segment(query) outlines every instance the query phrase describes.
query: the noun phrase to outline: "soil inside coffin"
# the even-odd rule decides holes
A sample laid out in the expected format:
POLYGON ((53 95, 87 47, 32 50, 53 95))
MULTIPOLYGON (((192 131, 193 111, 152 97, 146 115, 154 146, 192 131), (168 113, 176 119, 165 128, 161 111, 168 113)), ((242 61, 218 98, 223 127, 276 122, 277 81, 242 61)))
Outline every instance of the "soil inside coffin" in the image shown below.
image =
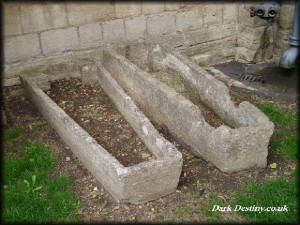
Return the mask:
POLYGON ((51 82, 51 89, 47 93, 60 107, 94 138, 97 142, 117 159, 120 163, 126 167, 135 165, 141 162, 148 161, 155 159, 155 156, 150 153, 145 145, 135 132, 128 122, 124 118, 110 99, 98 85, 94 86, 87 85, 83 85, 80 79, 74 78, 69 79, 62 79, 51 82))
POLYGON ((161 82, 174 89, 176 92, 181 94, 199 108, 206 122, 215 128, 225 124, 223 120, 211 110, 199 101, 199 100, 195 99, 185 86, 184 84, 179 77, 177 77, 169 73, 161 71, 156 72, 150 73, 153 77, 161 81, 161 82))

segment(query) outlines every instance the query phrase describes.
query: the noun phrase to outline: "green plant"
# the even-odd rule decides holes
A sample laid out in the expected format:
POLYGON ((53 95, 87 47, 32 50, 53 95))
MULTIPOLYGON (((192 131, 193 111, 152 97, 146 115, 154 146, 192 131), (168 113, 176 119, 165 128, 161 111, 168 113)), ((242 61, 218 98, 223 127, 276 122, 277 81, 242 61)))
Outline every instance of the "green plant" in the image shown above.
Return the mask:
POLYGON ((279 68, 280 66, 281 65, 277 62, 275 62, 274 65, 274 67, 279 68))
POLYGON ((293 134, 293 135, 285 137, 280 143, 280 145, 277 149, 278 152, 282 153, 282 154, 285 159, 298 160, 299 158, 299 137, 297 134, 293 134))
POLYGON ((201 183, 199 179, 197 179, 196 183, 197 187, 200 187, 201 185, 201 183))
POLYGON ((271 145, 271 151, 280 153, 284 159, 288 159, 295 160, 299 159, 299 155, 298 151, 299 147, 299 139, 297 134, 295 134, 297 131, 297 116, 295 113, 285 112, 277 108, 276 108, 274 104, 269 104, 265 105, 261 104, 257 104, 257 107, 263 111, 270 119, 275 124, 276 128, 271 140, 270 147, 271 145))
POLYGON ((224 204, 220 198, 216 198, 218 197, 213 193, 209 193, 208 200, 205 205, 201 205, 198 209, 202 214, 206 216, 208 222, 214 222, 220 220, 220 212, 217 210, 213 210, 215 205, 222 207, 224 206, 224 204))
POLYGON ((253 206, 264 207, 264 211, 238 211, 236 212, 246 217, 249 221, 257 223, 298 223, 297 218, 299 207, 298 202, 299 196, 299 192, 296 179, 296 173, 295 171, 294 176, 291 180, 285 180, 282 178, 272 179, 260 184, 258 184, 251 180, 247 181, 244 185, 241 192, 238 195, 235 204, 245 207, 249 207, 253 206), (267 207, 273 207, 278 209, 285 206, 289 210, 285 211, 267 211, 267 207))
POLYGON ((176 210, 176 214, 180 217, 182 217, 188 212, 187 208, 183 207, 181 208, 180 208, 176 210))
POLYGON ((36 187, 35 183, 36 185, 36 175, 32 175, 32 181, 31 183, 25 179, 24 178, 24 182, 26 185, 27 189, 26 193, 29 194, 29 193, 33 193, 41 189, 42 189, 43 186, 41 185, 37 187, 36 187))
POLYGON ((277 126, 282 127, 292 126, 296 119, 296 114, 288 112, 284 112, 276 107, 274 104, 256 104, 257 107, 261 110, 269 117, 271 121, 275 123, 277 126))
POLYGON ((47 122, 45 121, 39 121, 35 123, 36 128, 39 130, 43 127, 47 125, 47 122))
POLYGON ((17 156, 6 156, 4 159, 4 165, 3 169, 4 175, 3 184, 3 221, 6 223, 14 223, 19 222, 30 223, 63 222, 67 222, 78 221, 79 215, 75 213, 75 209, 79 207, 80 203, 68 190, 71 183, 65 175, 62 175, 56 178, 51 178, 47 175, 53 168, 53 163, 57 157, 51 153, 49 146, 27 140, 25 144, 23 142, 23 152, 19 151, 17 156))
POLYGON ((107 200, 104 200, 103 205, 102 203, 102 208, 105 208, 106 207, 108 203, 107 200))
POLYGON ((17 138, 23 134, 23 130, 19 127, 13 127, 8 130, 4 132, 4 136, 3 139, 4 143, 8 143, 14 139, 17 138))
POLYGON ((210 71, 210 68, 207 66, 202 67, 207 71, 210 71))
POLYGON ((100 82, 97 82, 96 87, 98 90, 101 90, 101 86, 100 82))

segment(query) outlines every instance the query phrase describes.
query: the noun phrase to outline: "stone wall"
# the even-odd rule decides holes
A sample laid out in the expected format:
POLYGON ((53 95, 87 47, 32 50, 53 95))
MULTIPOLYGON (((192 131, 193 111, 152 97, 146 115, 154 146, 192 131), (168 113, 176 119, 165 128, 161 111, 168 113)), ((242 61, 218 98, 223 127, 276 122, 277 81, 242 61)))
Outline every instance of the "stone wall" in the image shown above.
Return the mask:
POLYGON ((268 22, 257 17, 250 18, 249 13, 249 7, 255 4, 252 2, 243 3, 239 4, 238 17, 238 29, 237 48, 236 55, 235 59, 239 61, 246 62, 276 62, 278 63, 281 56, 285 50, 289 48, 288 40, 292 30, 294 7, 294 1, 280 1, 280 8, 279 15, 277 15, 274 22, 268 22))
POLYGON ((211 64, 235 59, 242 61, 263 61, 266 57, 264 51, 259 53, 262 43, 262 37, 266 36, 266 30, 272 30, 268 32, 276 35, 271 41, 272 51, 268 51, 278 55, 288 46, 287 39, 291 29, 291 19, 293 4, 284 4, 281 10, 281 14, 288 14, 288 16, 281 17, 276 21, 277 27, 268 25, 258 18, 250 18, 248 9, 250 5, 239 1, 229 1, 213 3, 208 1, 190 2, 185 1, 175 2, 148 2, 144 1, 124 2, 106 1, 108 2, 90 2, 86 3, 74 2, 54 2, 44 3, 8 2, 4 4, 4 14, 3 18, 4 26, 4 60, 5 64, 3 86, 11 86, 20 82, 18 76, 20 71, 41 60, 58 55, 70 54, 102 46, 103 43, 110 43, 124 41, 131 41, 148 38, 158 38, 178 49, 200 64, 211 64))

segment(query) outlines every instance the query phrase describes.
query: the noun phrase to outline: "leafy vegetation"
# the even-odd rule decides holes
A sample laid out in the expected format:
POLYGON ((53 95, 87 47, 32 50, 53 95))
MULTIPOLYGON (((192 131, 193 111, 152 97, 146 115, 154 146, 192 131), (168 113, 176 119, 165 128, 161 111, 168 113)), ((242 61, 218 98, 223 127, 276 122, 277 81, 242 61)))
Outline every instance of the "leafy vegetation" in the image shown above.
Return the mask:
MULTIPOLYGON (((56 159, 56 156, 52 155, 49 146, 39 143, 34 143, 29 140, 12 149, 20 149, 20 146, 23 147, 23 152, 19 151, 12 155, 6 155, 4 158, 4 164, 3 169, 4 173, 3 180, 3 221, 7 223, 23 222, 27 223, 64 222, 70 222, 77 221, 79 217, 74 210, 79 207, 79 202, 68 190, 70 183, 67 176, 62 175, 52 180, 48 175, 53 168, 53 163, 56 159)), ((14 128, 5 133, 4 138, 6 144, 21 135, 20 128, 14 128)))

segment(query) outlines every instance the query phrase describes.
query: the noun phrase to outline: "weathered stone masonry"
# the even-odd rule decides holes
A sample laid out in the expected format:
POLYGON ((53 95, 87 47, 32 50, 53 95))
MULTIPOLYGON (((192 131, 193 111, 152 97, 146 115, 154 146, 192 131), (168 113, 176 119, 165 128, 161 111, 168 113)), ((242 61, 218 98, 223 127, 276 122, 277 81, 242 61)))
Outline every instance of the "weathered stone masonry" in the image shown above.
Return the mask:
POLYGON ((249 62, 274 61, 278 60, 280 56, 288 47, 288 37, 291 31, 293 14, 293 1, 285 1, 281 3, 280 15, 278 15, 274 23, 268 23, 256 17, 252 18, 249 15, 249 8, 254 2, 228 1, 215 3, 202 1, 196 2, 153 2, 139 1, 123 3, 122 2, 92 2, 88 3, 70 2, 38 3, 14 2, 4 3, 4 54, 5 60, 4 87, 20 83, 18 76, 22 70, 28 69, 42 62, 46 57, 52 60, 53 56, 75 55, 79 52, 93 48, 100 47, 105 43, 142 39, 150 37, 156 37, 173 47, 178 49, 198 63, 203 64, 211 64, 234 59, 249 62))

